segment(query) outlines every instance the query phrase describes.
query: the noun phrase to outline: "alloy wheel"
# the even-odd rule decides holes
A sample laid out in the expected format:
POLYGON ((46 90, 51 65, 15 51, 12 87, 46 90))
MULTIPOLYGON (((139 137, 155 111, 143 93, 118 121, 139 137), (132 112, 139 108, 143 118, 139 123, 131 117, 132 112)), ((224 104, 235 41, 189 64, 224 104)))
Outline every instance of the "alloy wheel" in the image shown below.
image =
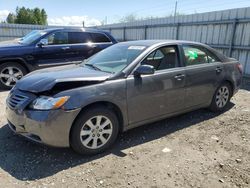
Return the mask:
POLYGON ((113 130, 113 126, 109 118, 106 117, 101 115, 97 115, 99 116, 95 116, 86 121, 82 127, 80 134, 80 139, 82 144, 86 147, 90 149, 96 149, 101 147, 106 144, 109 140, 112 134, 113 130))
POLYGON ((14 86, 17 81, 23 77, 23 73, 19 68, 15 67, 7 67, 3 69, 0 74, 0 81, 5 85, 9 87, 14 86))
POLYGON ((216 95, 216 103, 217 107, 222 108, 226 105, 229 99, 229 91, 228 87, 224 86, 223 86, 219 88, 216 95))

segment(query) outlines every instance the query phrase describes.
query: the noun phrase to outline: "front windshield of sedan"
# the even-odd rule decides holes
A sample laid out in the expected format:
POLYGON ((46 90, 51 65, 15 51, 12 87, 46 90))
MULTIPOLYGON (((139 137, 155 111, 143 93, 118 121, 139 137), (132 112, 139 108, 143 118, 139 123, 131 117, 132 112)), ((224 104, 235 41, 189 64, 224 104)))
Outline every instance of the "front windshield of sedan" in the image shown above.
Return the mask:
POLYGON ((44 31, 36 31, 31 34, 29 34, 23 38, 24 39, 20 41, 20 43, 25 44, 30 44, 41 37, 42 36, 46 34, 48 32, 44 31))
POLYGON ((146 48, 146 46, 137 45, 121 44, 116 44, 98 53, 84 62, 83 65, 91 67, 101 71, 113 73, 117 73, 121 71, 126 67, 142 53, 146 48))

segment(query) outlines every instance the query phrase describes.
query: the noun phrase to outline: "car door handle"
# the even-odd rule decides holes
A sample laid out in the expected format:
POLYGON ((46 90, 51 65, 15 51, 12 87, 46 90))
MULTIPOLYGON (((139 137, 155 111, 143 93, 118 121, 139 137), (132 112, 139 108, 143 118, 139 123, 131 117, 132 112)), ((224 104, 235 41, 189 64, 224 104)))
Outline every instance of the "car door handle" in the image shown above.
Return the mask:
POLYGON ((182 79, 186 76, 183 74, 179 74, 178 76, 177 74, 174 78, 179 81, 184 80, 182 79))
POLYGON ((60 49, 65 50, 67 50, 71 48, 69 47, 63 47, 60 49))
POLYGON ((222 68, 220 67, 218 67, 214 70, 218 73, 221 73, 222 72, 222 68))

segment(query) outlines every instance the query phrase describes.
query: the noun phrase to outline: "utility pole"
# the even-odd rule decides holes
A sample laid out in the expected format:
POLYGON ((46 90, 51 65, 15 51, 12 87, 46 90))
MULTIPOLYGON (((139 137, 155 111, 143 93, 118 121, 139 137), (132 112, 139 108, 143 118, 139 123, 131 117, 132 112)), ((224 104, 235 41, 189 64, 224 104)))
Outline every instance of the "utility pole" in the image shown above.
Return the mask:
POLYGON ((108 21, 108 17, 106 15, 105 17, 105 25, 107 25, 108 21))
POLYGON ((178 40, 179 26, 177 22, 177 25, 176 22, 176 18, 177 14, 176 16, 177 12, 177 6, 178 0, 176 0, 175 3, 174 17, 174 23, 173 21, 174 26, 176 24, 176 25, 176 35, 172 38, 176 38, 174 39, 178 40))
POLYGON ((177 4, 178 4, 177 0, 176 0, 175 4, 174 17, 174 24, 175 22, 177 11, 177 4))

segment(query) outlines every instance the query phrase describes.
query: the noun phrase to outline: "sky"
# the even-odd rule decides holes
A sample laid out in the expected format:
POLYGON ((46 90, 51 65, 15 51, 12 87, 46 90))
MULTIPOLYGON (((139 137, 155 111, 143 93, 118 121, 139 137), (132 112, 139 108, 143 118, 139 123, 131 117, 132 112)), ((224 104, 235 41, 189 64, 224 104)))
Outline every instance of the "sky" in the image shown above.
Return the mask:
MULTIPOLYGON (((118 22, 125 16, 132 14, 136 15, 139 18, 152 17, 164 17, 174 14, 175 4, 176 0, 70 0, 72 1, 66 0, 0 0, 0 21, 4 21, 10 12, 14 12, 17 6, 21 7, 23 6, 27 8, 33 8, 37 7, 45 9, 48 15, 48 25, 65 25, 80 26, 84 20, 86 26, 92 26, 99 25, 103 22, 109 24, 118 22)), ((245 7, 250 7, 250 0, 177 0, 177 13, 187 14, 207 12, 212 11, 245 7)))

